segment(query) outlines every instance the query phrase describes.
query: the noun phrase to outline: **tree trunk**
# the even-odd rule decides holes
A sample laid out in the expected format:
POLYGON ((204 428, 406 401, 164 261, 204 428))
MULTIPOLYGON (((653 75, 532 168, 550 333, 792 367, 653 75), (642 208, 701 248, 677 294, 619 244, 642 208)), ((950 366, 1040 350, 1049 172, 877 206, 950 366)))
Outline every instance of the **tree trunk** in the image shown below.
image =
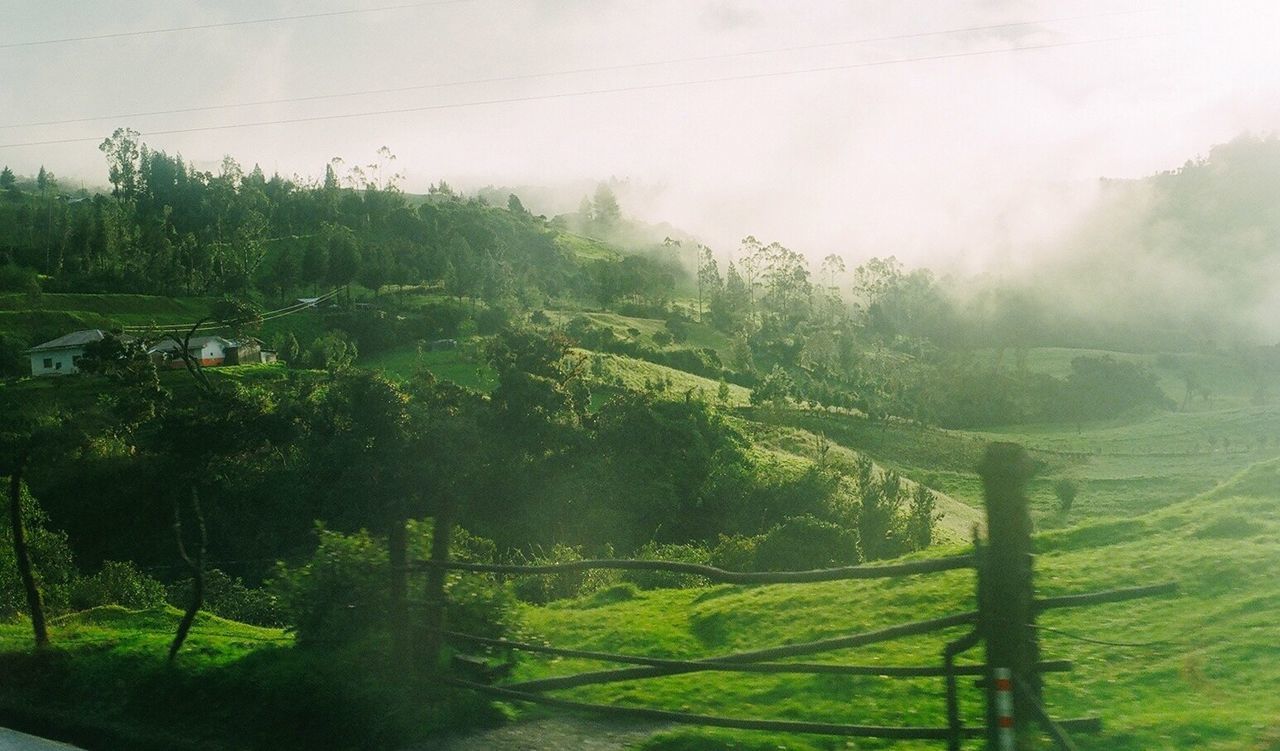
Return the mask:
POLYGON ((193 578, 191 599, 179 624, 168 653, 168 662, 172 664, 185 640, 197 614, 202 607, 205 587, 204 560, 207 543, 207 533, 196 489, 193 485, 191 493, 191 505, 198 527, 200 537, 199 544, 194 557, 187 553, 182 530, 180 503, 175 500, 174 509, 174 531, 180 555, 191 570, 193 578))
POLYGON ((49 646, 49 640, 41 597, 34 576, 25 535, 21 505, 21 491, 22 475, 28 456, 25 451, 14 466, 10 478, 10 515, 11 529, 15 558, 18 570, 25 592, 31 619, 36 647, 41 649, 49 646))

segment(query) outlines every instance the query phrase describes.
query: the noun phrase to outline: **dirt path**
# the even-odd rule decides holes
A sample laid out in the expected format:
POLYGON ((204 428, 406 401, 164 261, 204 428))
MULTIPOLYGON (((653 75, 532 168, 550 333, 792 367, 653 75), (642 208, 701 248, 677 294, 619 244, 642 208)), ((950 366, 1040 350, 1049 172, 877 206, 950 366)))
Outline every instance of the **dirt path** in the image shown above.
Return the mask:
POLYGON ((556 717, 519 722, 497 728, 460 735, 443 737, 417 745, 405 751, 624 751, 635 748, 641 741, 670 726, 647 722, 632 722, 566 717, 556 717))

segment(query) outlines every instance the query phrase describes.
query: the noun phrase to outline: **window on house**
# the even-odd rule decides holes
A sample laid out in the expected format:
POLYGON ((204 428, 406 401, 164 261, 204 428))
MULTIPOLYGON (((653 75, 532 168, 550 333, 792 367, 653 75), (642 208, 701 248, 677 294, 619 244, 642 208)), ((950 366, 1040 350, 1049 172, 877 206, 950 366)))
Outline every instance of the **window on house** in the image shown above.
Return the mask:
POLYGON ((59 362, 55 363, 54 368, 56 370, 61 369, 63 363, 61 361, 57 361, 59 362))
POLYGON ((43 366, 46 370, 53 367, 53 362, 52 358, 43 358, 43 366))

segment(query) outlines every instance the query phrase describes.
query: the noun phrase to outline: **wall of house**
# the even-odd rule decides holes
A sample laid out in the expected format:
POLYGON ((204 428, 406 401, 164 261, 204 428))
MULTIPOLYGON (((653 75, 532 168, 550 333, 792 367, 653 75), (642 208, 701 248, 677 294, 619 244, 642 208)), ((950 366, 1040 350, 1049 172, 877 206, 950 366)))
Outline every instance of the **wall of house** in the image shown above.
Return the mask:
POLYGON ((224 364, 226 354, 221 344, 216 341, 209 341, 204 344, 200 353, 201 366, 215 366, 224 364))
POLYGON ((31 362, 31 372, 33 376, 44 376, 74 374, 79 371, 74 363, 76 358, 83 356, 83 349, 77 348, 33 353, 29 355, 31 362))

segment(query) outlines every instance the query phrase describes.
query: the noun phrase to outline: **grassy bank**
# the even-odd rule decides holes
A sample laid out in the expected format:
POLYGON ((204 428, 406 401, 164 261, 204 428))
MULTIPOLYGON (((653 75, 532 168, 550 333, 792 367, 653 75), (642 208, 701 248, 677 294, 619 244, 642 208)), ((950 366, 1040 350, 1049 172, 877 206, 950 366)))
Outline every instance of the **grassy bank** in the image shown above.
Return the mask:
POLYGON ((0 624, 0 721, 10 726, 74 742, 92 749, 139 751, 185 749, 393 749, 445 728, 492 722, 493 712, 484 702, 456 694, 447 694, 410 678, 401 666, 389 664, 378 648, 305 649, 294 646, 292 636, 278 630, 253 627, 201 614, 175 666, 167 665, 165 655, 180 613, 170 608, 138 612, 104 606, 57 619, 50 630, 54 648, 38 654, 30 648, 30 626, 20 622, 0 624))
MULTIPOLYGON (((1105 719, 1102 736, 1078 738, 1081 748, 1121 750, 1178 749, 1280 749, 1280 626, 1273 617, 1280 604, 1280 461, 1257 465, 1212 493, 1142 516, 1102 520, 1036 538, 1038 591, 1046 596, 1177 579, 1182 588, 1177 597, 1045 613, 1042 645, 1047 657, 1073 659, 1075 672, 1049 676, 1046 697, 1057 717, 1099 715, 1105 719), (1147 644, 1136 648, 1090 643, 1081 639, 1147 644)), ((628 590, 526 612, 529 628, 555 645, 662 656, 697 657, 856 632, 972 607, 972 574, 956 572, 911 580, 636 592, 628 590)), ((944 717, 941 679, 894 680, 824 676, 761 676, 705 673, 568 691, 564 695, 586 701, 656 707, 731 716, 864 723, 937 725, 944 717)), ((879 748, 878 743, 689 730, 671 732, 649 743, 648 748, 879 748)), ((937 664, 942 644, 958 631, 825 656, 825 660, 877 664, 937 664)), ((601 666, 577 660, 527 660, 516 678, 565 674, 601 666)), ((962 684, 962 704, 968 722, 977 722, 982 700, 971 684, 962 684)), ((936 744, 897 744, 895 748, 936 748, 936 744)))

